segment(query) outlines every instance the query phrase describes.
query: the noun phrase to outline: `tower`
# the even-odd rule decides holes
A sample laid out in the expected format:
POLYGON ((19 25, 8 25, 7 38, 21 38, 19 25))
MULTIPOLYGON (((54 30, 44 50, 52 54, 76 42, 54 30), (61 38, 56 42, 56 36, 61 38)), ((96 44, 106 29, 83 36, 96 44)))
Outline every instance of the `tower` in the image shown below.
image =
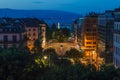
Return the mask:
POLYGON ((58 21, 58 29, 60 29, 60 23, 58 21))
POLYGON ((42 37, 42 48, 44 48, 46 44, 46 25, 45 24, 41 24, 41 29, 42 35, 41 33, 42 37))

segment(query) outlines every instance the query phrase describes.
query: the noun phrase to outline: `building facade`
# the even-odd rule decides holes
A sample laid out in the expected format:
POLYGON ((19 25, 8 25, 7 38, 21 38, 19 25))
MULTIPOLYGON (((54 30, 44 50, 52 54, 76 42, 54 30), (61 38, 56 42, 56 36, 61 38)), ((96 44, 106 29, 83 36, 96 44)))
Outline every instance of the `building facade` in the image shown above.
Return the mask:
POLYGON ((34 46, 34 42, 39 38, 40 41, 41 39, 42 46, 45 46, 46 42, 46 26, 45 22, 35 18, 21 18, 17 19, 9 18, 0 18, 0 47, 12 47, 13 45, 18 46, 19 46, 20 43, 25 43, 25 47, 26 46, 31 50, 32 50, 34 46), (40 37, 41 36, 43 37, 40 37))
POLYGON ((34 47, 34 43, 37 38, 38 40, 39 33, 39 29, 40 31, 39 26, 26 26, 25 29, 26 27, 27 39, 28 37, 27 44, 27 45, 30 50, 34 47))
POLYGON ((84 45, 82 43, 83 39, 82 30, 82 26, 84 19, 85 18, 79 18, 75 20, 73 24, 73 30, 74 38, 74 42, 80 45, 80 46, 84 45))
POLYGON ((114 12, 115 16, 114 29, 114 37, 113 37, 114 39, 113 44, 114 42, 114 46, 113 59, 113 63, 115 66, 116 67, 120 67, 120 8, 116 8, 114 11, 116 12, 114 12))
POLYGON ((98 36, 99 42, 98 46, 99 48, 99 52, 110 51, 112 50, 113 46, 113 37, 114 23, 114 11, 106 11, 105 13, 98 16, 98 36))
POLYGON ((46 24, 40 24, 40 32, 41 34, 40 35, 42 39, 41 38, 42 42, 42 48, 44 48, 46 44, 46 24))
POLYGON ((90 58, 95 59, 97 57, 98 47, 98 28, 97 30, 98 26, 98 18, 95 14, 95 16, 86 16, 83 22, 82 26, 83 30, 82 28, 83 38, 83 42, 82 40, 83 44, 83 48, 85 51, 85 56, 90 58))
POLYGON ((34 41, 35 43, 36 39, 40 38, 39 39, 43 40, 42 43, 42 47, 45 46, 46 40, 46 35, 45 37, 46 33, 46 26, 44 22, 43 24, 40 20, 32 18, 33 19, 29 18, 31 19, 27 18, 29 19, 23 19, 23 21, 26 31, 28 40, 27 41, 27 45, 30 50, 32 50, 34 46, 34 41), (44 36, 42 37, 39 36, 44 36))
POLYGON ((21 43, 22 41, 23 43, 26 39, 26 32, 24 28, 22 27, 24 26, 7 25, 5 26, 0 26, 0 47, 3 48, 8 48, 14 46, 18 47, 21 43))
POLYGON ((120 67, 120 22, 115 22, 114 25, 114 49, 113 62, 116 67, 120 67))

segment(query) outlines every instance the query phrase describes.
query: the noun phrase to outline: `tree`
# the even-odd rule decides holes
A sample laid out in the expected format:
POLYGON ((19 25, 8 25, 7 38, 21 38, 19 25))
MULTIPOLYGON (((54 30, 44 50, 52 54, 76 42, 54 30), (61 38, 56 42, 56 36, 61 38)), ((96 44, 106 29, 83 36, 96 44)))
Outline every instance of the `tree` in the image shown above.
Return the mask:
POLYGON ((43 55, 42 53, 43 58, 47 59, 48 63, 52 65, 55 63, 58 58, 58 56, 55 50, 56 49, 51 48, 47 48, 49 49, 44 50, 43 55))
POLYGON ((54 22, 51 27, 52 31, 56 31, 57 30, 56 25, 54 22))
POLYGON ((113 52, 102 52, 101 54, 100 52, 100 57, 104 58, 105 59, 105 63, 107 63, 108 64, 113 62, 113 52))
POLYGON ((66 51, 65 56, 74 60, 75 64, 76 62, 80 62, 80 60, 79 59, 83 57, 83 53, 82 53, 76 49, 74 48, 69 49, 71 50, 66 51))
POLYGON ((46 30, 46 36, 48 42, 50 39, 55 39, 55 32, 57 29, 55 24, 54 23, 50 26, 52 27, 47 27, 46 30))
POLYGON ((4 49, 1 51, 0 58, 0 79, 5 80, 10 79, 8 80, 12 79, 10 80, 16 80, 17 78, 17 80, 21 77, 20 76, 18 76, 23 74, 23 71, 24 69, 30 58, 30 53, 28 52, 24 53, 24 51, 20 51, 19 49, 15 47, 11 47, 11 48, 4 49))
POLYGON ((68 38, 70 35, 70 30, 67 28, 63 28, 61 29, 62 31, 64 36, 68 38))
POLYGON ((34 53, 42 53, 42 41, 41 41, 38 39, 36 39, 34 43, 34 48, 33 49, 34 53))

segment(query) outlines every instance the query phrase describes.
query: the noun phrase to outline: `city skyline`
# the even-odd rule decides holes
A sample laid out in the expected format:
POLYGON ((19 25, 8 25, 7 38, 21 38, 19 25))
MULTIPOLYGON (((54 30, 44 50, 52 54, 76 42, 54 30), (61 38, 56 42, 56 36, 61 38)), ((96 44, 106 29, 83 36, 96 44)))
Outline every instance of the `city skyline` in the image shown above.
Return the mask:
POLYGON ((73 0, 75 1, 71 0, 63 0, 65 1, 57 0, 47 0, 49 1, 45 0, 47 1, 43 0, 28 0, 30 1, 26 0, 5 0, 3 1, 4 0, 0 1, 0 8, 4 8, 17 9, 33 10, 58 10, 72 12, 81 14, 85 14, 92 11, 99 12, 104 12, 106 10, 111 10, 120 6, 120 4, 119 6, 120 0, 112 0, 106 1, 108 0, 104 1, 106 0, 73 0))

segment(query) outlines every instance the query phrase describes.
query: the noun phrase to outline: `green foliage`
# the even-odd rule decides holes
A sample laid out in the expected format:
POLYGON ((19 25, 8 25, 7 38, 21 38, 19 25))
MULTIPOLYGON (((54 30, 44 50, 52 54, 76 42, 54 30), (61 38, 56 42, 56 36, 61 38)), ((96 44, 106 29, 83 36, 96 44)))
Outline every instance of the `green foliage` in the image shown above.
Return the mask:
POLYGON ((35 39, 37 40, 34 42, 34 48, 33 49, 34 53, 42 53, 42 41, 38 40, 40 39, 35 39))
MULTIPOLYGON (((51 48, 44 50, 43 55, 37 54, 30 55, 29 50, 28 52, 27 48, 23 50, 15 47, 11 47, 13 48, 4 49, 0 48, 0 80, 120 80, 120 70, 118 67, 117 69, 112 65, 105 65, 100 68, 100 70, 96 70, 95 66, 90 64, 88 65, 84 65, 80 63, 74 64, 74 65, 70 63, 69 59, 64 59, 64 57, 58 57, 55 50, 51 48), (42 59, 44 55, 50 55, 50 61, 54 61, 54 65, 50 66, 45 66, 42 61, 42 59)), ((75 50, 76 49, 71 49, 69 53, 73 54, 71 53, 77 54, 72 58, 76 57, 78 58, 82 56, 77 57, 79 51, 75 50)), ((73 57, 71 56, 67 55, 70 57, 73 57)))
POLYGON ((72 60, 73 63, 80 63, 80 58, 84 57, 83 56, 83 53, 74 48, 69 49, 71 50, 66 51, 65 56, 72 60))
POLYGON ((64 35, 64 36, 68 38, 70 35, 70 30, 67 28, 63 28, 61 29, 64 35))
POLYGON ((102 52, 101 54, 100 52, 100 57, 101 57, 105 59, 105 63, 108 64, 112 63, 113 61, 113 52, 102 52))
POLYGON ((32 80, 36 78, 35 76, 36 76, 38 71, 37 70, 41 71, 40 72, 42 71, 44 67, 41 61, 41 64, 40 61, 40 57, 39 59, 38 55, 30 55, 30 52, 24 49, 21 49, 14 47, 6 49, 0 49, 1 53, 0 51, 0 79, 3 80, 26 80, 24 79, 32 80))
POLYGON ((19 51, 19 49, 14 47, 6 49, 3 49, 1 50, 0 55, 0 78, 3 80, 9 79, 8 80, 10 79, 13 80, 18 77, 20 76, 18 75, 21 75, 23 71, 23 66, 24 68, 27 61, 25 58, 27 57, 29 60, 29 54, 31 53, 24 53, 24 51, 19 51), (17 74, 15 73, 20 72, 17 74))
POLYGON ((68 51, 66 51, 65 55, 70 58, 82 58, 83 57, 83 53, 82 53, 76 49, 74 48, 72 48, 68 51))
POLYGON ((67 28, 61 28, 60 30, 56 30, 55 34, 55 38, 60 42, 66 42, 68 37, 70 36, 70 30, 67 28))
POLYGON ((50 39, 55 39, 55 32, 57 29, 55 24, 53 23, 51 27, 47 27, 46 32, 46 37, 47 41, 52 40, 50 39))
POLYGON ((49 48, 45 50, 44 51, 42 55, 43 59, 45 56, 48 62, 48 64, 53 65, 54 65, 54 64, 56 61, 58 57, 57 53, 56 53, 55 49, 51 48, 49 48))
POLYGON ((46 34, 47 38, 47 42, 48 41, 52 39, 55 39, 59 42, 66 42, 68 37, 70 36, 70 30, 67 28, 65 28, 57 29, 55 24, 52 24, 52 26, 47 28, 46 34))

